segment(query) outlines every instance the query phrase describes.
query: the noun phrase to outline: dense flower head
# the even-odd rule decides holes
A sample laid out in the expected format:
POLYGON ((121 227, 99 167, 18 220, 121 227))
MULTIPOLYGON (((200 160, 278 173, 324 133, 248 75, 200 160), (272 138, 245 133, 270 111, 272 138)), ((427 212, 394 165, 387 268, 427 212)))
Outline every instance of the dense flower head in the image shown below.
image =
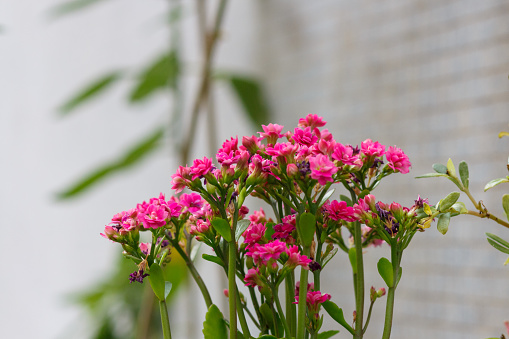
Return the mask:
MULTIPOLYGON (((308 290, 308 291, 306 295, 306 303, 309 313, 316 319, 320 318, 319 317, 318 312, 319 314, 320 305, 325 302, 331 299, 330 295, 326 293, 323 294, 319 291, 308 290)), ((298 292, 295 296, 296 302, 293 303, 297 304, 299 300, 298 292)))
POLYGON ((193 162, 193 166, 191 166, 191 168, 190 172, 192 175, 192 180, 203 177, 204 176, 212 171, 213 167, 211 159, 205 157, 202 159, 195 159, 193 162))
POLYGON ((201 237, 202 234, 206 234, 209 232, 210 228, 210 224, 209 220, 197 219, 196 220, 196 221, 190 225, 189 231, 191 235, 195 236, 198 240, 202 240, 201 237))
POLYGON ((327 217, 335 221, 344 220, 350 222, 356 221, 354 214, 354 208, 346 205, 348 204, 344 201, 340 201, 334 200, 333 201, 324 203, 323 209, 327 217))
POLYGON ((334 182, 332 177, 339 169, 329 159, 326 155, 319 154, 315 157, 310 157, 309 161, 311 173, 311 178, 317 180, 320 185, 324 185, 328 182, 334 182))
POLYGON ((369 157, 370 156, 379 157, 385 154, 385 146, 379 143, 378 141, 374 142, 370 139, 367 139, 361 143, 361 152, 365 155, 369 157))
POLYGON ((318 139, 318 137, 312 133, 312 131, 310 127, 305 127, 307 128, 296 128, 294 129, 294 133, 292 137, 294 141, 301 145, 310 147, 316 143, 318 139))
POLYGON ((362 167, 362 162, 358 155, 359 154, 354 154, 354 149, 349 145, 344 145, 340 143, 336 143, 334 146, 334 150, 331 156, 333 160, 336 160, 345 165, 353 166, 358 168, 362 167))
POLYGON ((203 199, 199 194, 195 193, 191 193, 189 194, 182 194, 180 197, 180 205, 185 208, 184 210, 193 214, 201 210, 203 206, 205 201, 203 199))
POLYGON ((309 269, 309 264, 313 261, 304 255, 301 255, 299 251, 298 246, 294 245, 288 248, 286 252, 288 256, 288 258, 285 264, 286 266, 290 268, 294 268, 297 266, 301 266, 305 269, 309 269))
POLYGON ((292 233, 296 228, 294 224, 284 222, 274 226, 274 231, 275 231, 272 236, 272 239, 279 239, 289 244, 293 244, 296 240, 292 237, 292 233))
POLYGON ((264 132, 259 132, 261 138, 266 138, 268 144, 275 144, 277 140, 283 136, 281 132, 284 127, 280 125, 276 124, 269 123, 266 127, 266 125, 262 125, 264 132))
POLYGON ((168 217, 168 213, 164 207, 155 205, 150 205, 147 209, 144 214, 141 215, 141 219, 145 228, 150 228, 155 229, 166 225, 166 218, 168 217))
POLYGON ((315 114, 309 114, 304 118, 299 119, 298 127, 311 127, 309 128, 314 129, 317 127, 321 127, 325 126, 326 122, 322 120, 323 118, 315 114))
POLYGON ((252 222, 244 232, 243 235, 244 239, 244 243, 248 244, 248 249, 255 244, 261 241, 263 238, 266 231, 266 227, 264 224, 260 223, 254 223, 252 222))
POLYGON ((410 162, 408 157, 401 149, 394 146, 390 146, 385 154, 388 162, 388 166, 393 170, 404 174, 408 173, 411 166, 411 162, 410 162))
POLYGON ((274 261, 279 259, 282 253, 285 253, 287 248, 285 243, 278 240, 276 240, 263 245, 257 244, 250 248, 246 255, 252 257, 255 265, 266 265, 269 260, 273 259, 274 261))
POLYGON ((253 212, 253 214, 249 216, 249 221, 250 219, 251 223, 265 223, 270 220, 267 220, 265 212, 262 207, 258 210, 253 212))

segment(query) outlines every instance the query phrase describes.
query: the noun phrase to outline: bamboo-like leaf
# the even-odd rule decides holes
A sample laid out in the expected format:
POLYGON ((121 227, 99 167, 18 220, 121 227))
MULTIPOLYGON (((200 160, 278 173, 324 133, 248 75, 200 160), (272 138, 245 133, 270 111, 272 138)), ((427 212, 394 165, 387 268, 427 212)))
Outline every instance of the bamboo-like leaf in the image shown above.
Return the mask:
POLYGON ((222 313, 216 305, 212 304, 206 314, 206 319, 203 324, 203 329, 202 331, 204 335, 204 339, 227 339, 227 330, 225 321, 224 321, 222 313))
POLYGON ((262 87, 259 81, 254 78, 242 75, 234 74, 222 74, 216 78, 223 80, 227 80, 240 102, 247 116, 257 129, 263 124, 267 124, 270 114, 266 98, 264 95, 262 87))
POLYGON ((509 254, 509 248, 504 247, 499 244, 491 239, 487 238, 489 239, 487 239, 490 244, 491 245, 496 249, 506 254, 509 254))
POLYGON ((60 17, 65 15, 74 13, 87 8, 97 3, 106 2, 106 0, 73 0, 57 5, 50 10, 50 16, 54 18, 60 17))
POLYGON ((422 178, 439 177, 448 177, 448 175, 447 174, 437 173, 428 173, 417 177, 415 177, 416 179, 418 178, 422 178))
POLYGON ((169 87, 174 87, 178 76, 180 67, 178 58, 176 53, 173 51, 168 54, 163 55, 156 60, 140 75, 138 84, 135 87, 131 92, 130 97, 130 102, 137 102, 145 99, 157 91, 169 87))
POLYGON ((219 257, 210 255, 208 254, 202 254, 202 258, 206 260, 217 264, 221 266, 223 266, 223 262, 222 261, 219 257))
POLYGON ((484 190, 485 192, 490 189, 502 183, 509 182, 508 178, 497 178, 499 179, 494 179, 489 182, 485 185, 484 190))
POLYGON ((509 242, 508 242, 501 238, 496 235, 495 235, 491 233, 486 233, 486 236, 499 243, 503 246, 509 249, 509 242))
POLYGON ((163 128, 158 128, 143 139, 137 144, 126 152, 124 156, 114 161, 104 165, 87 175, 69 188, 58 194, 56 198, 65 199, 77 196, 92 187, 111 174, 128 168, 139 162, 145 157, 159 147, 163 136, 163 128))
POLYGON ((335 190, 336 189, 332 189, 330 190, 324 195, 319 204, 319 207, 321 207, 333 194, 335 190))
POLYGON ((121 78, 123 72, 117 71, 110 73, 95 80, 90 84, 86 86, 76 94, 69 100, 58 109, 62 115, 66 115, 72 112, 78 107, 102 93, 112 86, 115 82, 121 78))

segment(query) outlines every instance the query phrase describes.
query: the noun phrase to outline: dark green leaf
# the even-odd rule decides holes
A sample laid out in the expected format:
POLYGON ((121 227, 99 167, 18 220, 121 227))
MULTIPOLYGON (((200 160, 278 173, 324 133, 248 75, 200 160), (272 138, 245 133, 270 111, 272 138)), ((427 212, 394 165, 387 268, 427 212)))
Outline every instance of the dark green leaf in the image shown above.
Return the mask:
POLYGON ((166 297, 165 290, 166 286, 165 285, 165 280, 163 272, 160 266, 156 263, 155 263, 150 266, 149 274, 149 278, 150 284, 154 293, 159 300, 164 301, 166 297))
POLYGON ((318 339, 327 339, 332 337, 340 332, 341 331, 335 330, 328 330, 330 331, 323 332, 318 334, 318 339))
POLYGON ((79 195, 108 176, 118 171, 126 169, 141 161, 145 157, 159 147, 163 136, 163 128, 158 128, 150 134, 139 143, 127 151, 123 157, 113 162, 106 164, 89 174, 66 190, 56 195, 60 199, 67 199, 79 195))
POLYGON ((297 223, 297 228, 301 242, 305 246, 311 246, 314 237, 316 225, 316 219, 314 215, 306 212, 301 214, 298 218, 297 223))
POLYGON ((449 194, 443 199, 440 202, 438 210, 442 212, 444 212, 454 205, 459 198, 460 197, 460 193, 458 192, 452 192, 449 194))
POLYGON ((203 324, 203 329, 202 331, 204 335, 204 339, 227 339, 227 330, 225 321, 223 319, 223 315, 219 309, 216 305, 212 304, 206 314, 206 319, 203 324))
POLYGON ((270 308, 267 303, 263 303, 260 307, 260 312, 267 325, 273 330, 274 330, 274 323, 273 319, 272 312, 270 309, 270 308))
POLYGON ((75 0, 60 4, 54 7, 50 11, 50 16, 54 18, 80 11, 97 3, 104 2, 107 0, 75 0))
POLYGON ((80 106, 84 103, 107 90, 112 84, 121 78, 122 74, 119 70, 108 74, 94 81, 81 90, 68 101, 65 104, 61 106, 59 110, 61 114, 66 115, 71 112, 76 108, 80 106))
POLYGON ((274 337, 276 336, 265 334, 267 335, 263 335, 257 338, 258 339, 277 339, 277 337, 274 337))
POLYGON ((269 111, 266 98, 265 97, 260 83, 254 78, 238 75, 230 74, 221 76, 218 78, 228 80, 233 90, 238 98, 249 118, 256 128, 258 128, 263 124, 267 124, 269 117, 269 111))
POLYGON ((175 87, 177 78, 179 73, 179 61, 175 52, 170 52, 170 53, 162 56, 154 62, 140 75, 138 84, 136 86, 132 91, 130 95, 130 101, 135 102, 140 101, 159 90, 170 87, 175 87))
POLYGON ((272 236, 275 232, 274 227, 276 224, 272 222, 268 222, 266 225, 265 238, 269 240, 269 242, 272 238, 272 236))
POLYGON ((322 303, 322 305, 326 311, 331 317, 333 319, 338 323, 341 325, 352 334, 354 334, 354 332, 352 328, 345 319, 343 313, 342 309, 338 307, 335 303, 329 300, 322 303))
POLYGON ((393 287, 394 285, 394 275, 392 263, 386 258, 382 257, 378 262, 377 267, 380 275, 383 279, 389 288, 393 287))
POLYGON ((250 224, 250 220, 248 219, 244 219, 237 222, 235 238, 236 242, 237 241, 241 238, 240 237, 249 226, 250 224))
POLYGON ((227 242, 231 242, 232 241, 230 225, 228 221, 221 218, 214 218, 211 222, 211 223, 214 228, 227 242))
POLYGON ((451 213, 447 212, 449 213, 440 214, 440 215, 438 218, 437 227, 438 231, 444 235, 447 233, 450 221, 451 213))
POLYGON ((467 188, 469 187, 469 172, 468 165, 465 161, 461 161, 459 165, 459 172, 461 181, 464 187, 467 188))
POLYGON ((485 185, 484 190, 485 192, 490 189, 502 183, 509 182, 509 180, 506 178, 500 178, 492 180, 485 185))
POLYGON ((446 174, 447 174, 447 167, 445 165, 438 163, 434 163, 432 167, 437 173, 446 174))
POLYGON ((219 257, 210 255, 208 254, 202 254, 202 258, 206 260, 217 264, 221 266, 223 266, 223 262, 222 261, 219 257))

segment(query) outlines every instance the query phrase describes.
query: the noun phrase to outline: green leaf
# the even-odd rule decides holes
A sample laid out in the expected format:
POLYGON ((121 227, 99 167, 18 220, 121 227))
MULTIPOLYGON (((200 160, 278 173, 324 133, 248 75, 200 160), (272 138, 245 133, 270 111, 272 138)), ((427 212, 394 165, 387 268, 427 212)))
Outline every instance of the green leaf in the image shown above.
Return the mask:
POLYGON ((484 190, 485 192, 490 189, 502 183, 509 182, 509 180, 506 178, 500 178, 492 180, 485 185, 484 190))
POLYGON ((345 201, 347 204, 347 206, 351 206, 349 207, 353 206, 353 204, 350 198, 344 195, 340 195, 340 199, 341 201, 345 201))
POLYGON ((509 254, 509 248, 504 247, 500 245, 494 241, 488 238, 489 239, 487 239, 490 244, 491 245, 496 249, 506 254, 509 254))
POLYGON ((502 198, 502 205, 504 210, 506 214, 507 219, 509 220, 509 194, 504 194, 502 198))
POLYGON ((311 246, 314 237, 316 225, 316 219, 314 215, 310 213, 306 212, 300 215, 297 221, 297 228, 300 239, 303 246, 311 246))
POLYGON ((170 87, 174 88, 176 84, 176 80, 179 73, 179 62, 176 53, 173 51, 168 54, 161 56, 154 62, 140 75, 138 84, 136 86, 131 92, 130 97, 130 102, 136 102, 145 99, 157 91, 170 87))
POLYGON ((382 257, 378 262, 377 266, 379 274, 383 279, 389 288, 393 287, 394 285, 394 276, 392 263, 386 258, 382 257))
POLYGON ((464 187, 467 188, 469 187, 469 172, 468 165, 465 161, 461 161, 459 164, 459 173, 461 181, 464 187))
POLYGON ((246 76, 234 74, 223 74, 217 77, 222 80, 227 80, 242 105, 243 108, 248 117, 257 129, 263 124, 267 124, 269 117, 269 110, 266 99, 259 81, 254 78, 246 76))
POLYGON ((439 211, 444 212, 447 210, 456 203, 460 196, 460 193, 458 192, 452 192, 445 197, 445 198, 440 201, 438 209, 439 211))
POLYGON ((258 339, 277 339, 277 337, 274 337, 276 336, 265 334, 267 335, 263 335, 257 338, 258 339))
POLYGON ((508 242, 501 238, 495 235, 490 233, 486 233, 487 236, 496 242, 501 243, 499 244, 509 249, 509 242, 508 242))
POLYGON ((219 257, 207 254, 202 254, 202 258, 205 260, 215 263, 221 266, 223 266, 223 262, 219 257))
POLYGON ((451 208, 458 212, 460 214, 464 214, 468 213, 468 209, 467 209, 465 204, 462 202, 456 202, 451 208))
POLYGON ((332 189, 330 190, 325 194, 321 200, 321 201, 318 206, 321 207, 333 194, 335 190, 336 189, 332 189))
POLYGON ((447 164, 447 172, 450 176, 455 177, 456 177, 456 172, 455 167, 453 163, 452 159, 449 158, 447 164))
POLYGON ((338 307, 335 303, 329 300, 321 304, 326 311, 331 317, 334 320, 341 325, 352 334, 354 334, 354 332, 352 328, 345 319, 343 313, 342 309, 338 307))
POLYGON ((250 220, 248 219, 244 219, 237 222, 237 224, 235 234, 235 239, 237 242, 240 238, 240 237, 249 226, 250 224, 250 220))
POLYGON ((211 222, 211 223, 214 228, 227 242, 231 242, 232 241, 230 225, 228 221, 221 218, 214 218, 211 222))
POLYGON ((447 174, 437 173, 426 173, 428 174, 423 174, 425 175, 415 177, 416 179, 421 178, 439 177, 448 177, 448 175, 447 174))
POLYGON ((165 280, 163 272, 161 268, 157 263, 153 263, 150 267, 149 274, 149 278, 150 284, 154 293, 159 300, 164 301, 166 297, 165 291, 166 287, 165 284, 165 280))
POLYGON ((204 339, 227 339, 227 328, 221 312, 218 307, 214 304, 212 304, 206 314, 205 322, 204 320, 203 325, 203 329, 202 331, 204 335, 204 339))
POLYGON ((164 134, 163 128, 157 128, 133 147, 128 150, 123 157, 102 166, 86 176, 62 192, 57 194, 57 199, 66 199, 77 196, 98 183, 102 180, 114 173, 128 168, 139 162, 149 154, 156 150, 159 146, 164 134))
POLYGON ((441 214, 440 214, 438 218, 437 227, 438 231, 444 235, 447 233, 450 221, 451 213, 449 212, 441 214))
POLYGON ((104 2, 107 0, 74 0, 57 5, 50 10, 50 17, 54 18, 77 12, 97 3, 104 2))
POLYGON ((332 337, 340 332, 341 331, 335 330, 331 330, 329 331, 323 332, 318 334, 318 339, 327 339, 332 337))
POLYGON ((165 283, 164 298, 166 299, 170 293, 172 288, 172 283, 168 281, 165 281, 165 283))
POLYGON ((275 232, 274 227, 276 224, 272 222, 268 222, 266 225, 266 230, 264 235, 267 240, 268 238, 269 242, 272 238, 272 236, 275 232))
POLYGON ((115 71, 95 80, 90 84, 86 86, 76 94, 69 100, 58 109, 62 115, 67 115, 78 107, 105 91, 109 88, 118 80, 122 77, 122 72, 118 71, 115 71))
POLYGON ((434 163, 432 167, 437 173, 443 174, 447 174, 447 167, 445 165, 438 163, 434 163))
POLYGON ((358 270, 357 269, 357 262, 356 258, 357 256, 356 252, 355 247, 351 247, 353 248, 350 248, 348 254, 349 258, 352 268, 353 274, 357 274, 358 270))
POLYGON ((260 312, 267 325, 273 330, 274 328, 274 323, 272 315, 272 310, 271 312, 270 308, 267 303, 263 303, 260 307, 260 312))

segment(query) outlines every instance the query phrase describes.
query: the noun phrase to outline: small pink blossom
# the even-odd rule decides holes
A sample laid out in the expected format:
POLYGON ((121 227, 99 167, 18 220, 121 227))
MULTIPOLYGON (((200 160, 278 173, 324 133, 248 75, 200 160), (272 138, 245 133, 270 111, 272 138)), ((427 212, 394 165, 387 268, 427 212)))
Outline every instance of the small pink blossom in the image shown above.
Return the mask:
POLYGON ((294 133, 292 137, 294 141, 301 145, 307 146, 309 147, 316 143, 318 139, 318 137, 313 134, 312 135, 311 129, 310 127, 306 127, 305 129, 300 128, 296 128, 294 129, 294 133))
POLYGON ((296 240, 291 236, 292 232, 297 228, 295 226, 289 223, 284 223, 283 221, 283 223, 275 225, 274 227, 274 231, 275 231, 272 236, 272 239, 280 239, 289 244, 293 244, 296 240))
POLYGON ((244 148, 252 154, 255 154, 258 150, 262 148, 262 144, 260 142, 260 138, 259 138, 254 135, 250 137, 243 137, 242 140, 242 147, 244 148))
POLYGON ((351 222, 356 221, 356 218, 354 216, 354 208, 346 205, 348 204, 344 201, 340 201, 334 200, 333 201, 324 205, 324 210, 330 219, 337 221, 342 220, 346 220, 344 221, 351 222))
POLYGON ((286 244, 278 240, 262 245, 256 244, 251 248, 249 250, 245 255, 250 256, 253 258, 255 265, 260 265, 258 264, 266 265, 269 260, 273 259, 274 261, 278 260, 282 253, 286 251, 286 244))
MULTIPOLYGON (((319 318, 318 314, 320 307, 321 304, 331 299, 331 296, 328 294, 323 294, 319 291, 312 291, 312 290, 307 292, 306 299, 306 304, 309 312, 317 319, 319 318)), ((295 304, 297 304, 299 300, 299 296, 297 294, 295 297, 296 301, 295 304)))
POLYGON ((186 188, 188 183, 190 182, 191 176, 191 168, 187 167, 179 166, 176 173, 171 176, 172 178, 172 189, 177 193, 181 192, 184 188, 186 188))
POLYGON ((244 281, 246 284, 246 286, 250 286, 254 287, 256 286, 261 287, 262 283, 259 270, 258 268, 252 268, 247 271, 247 272, 245 276, 244 281))
POLYGON ((202 159, 195 159, 193 162, 193 166, 191 166, 192 181, 193 180, 194 180, 201 177, 206 175, 207 174, 212 171, 213 168, 211 159, 205 157, 202 159))
POLYGON ((310 157, 309 160, 311 172, 311 178, 318 180, 319 185, 324 185, 328 182, 334 182, 332 177, 339 169, 329 159, 326 155, 319 154, 315 157, 310 157))
POLYGON ((193 214, 201 210, 202 206, 203 208, 204 201, 200 195, 196 193, 191 193, 189 194, 182 194, 180 198, 180 204, 184 207, 186 207, 188 212, 193 213, 193 214))
POLYGON ((332 154, 332 159, 339 161, 345 165, 354 166, 359 168, 362 167, 362 162, 358 155, 354 155, 354 149, 349 145, 343 145, 340 143, 336 143, 334 147, 334 151, 332 154))
POLYGON ((290 247, 289 247, 286 252, 288 255, 288 259, 286 263, 284 264, 291 268, 295 268, 297 266, 301 266, 305 269, 309 269, 309 264, 313 261, 304 255, 301 255, 299 251, 298 246, 294 245, 290 247))
POLYGON ((371 139, 367 139, 361 143, 361 152, 364 154, 369 157, 370 156, 379 157, 385 154, 385 146, 379 143, 378 141, 374 142, 371 139))
POLYGON ((309 127, 313 129, 317 127, 321 127, 325 125, 327 123, 321 119, 324 119, 315 114, 309 114, 304 118, 299 119, 298 127, 309 127))
POLYGON ((261 223, 251 223, 244 233, 243 232, 244 242, 249 245, 247 246, 249 247, 253 246, 256 243, 260 242, 263 238, 266 231, 266 226, 261 223))
POLYGON ((150 205, 142 216, 142 220, 144 228, 151 228, 155 229, 166 225, 166 220, 168 213, 163 206, 150 205))
POLYGON ((254 211, 252 215, 249 216, 249 221, 250 219, 251 223, 262 223, 267 222, 266 215, 262 207, 261 209, 257 211, 254 211))
POLYGON ((210 228, 210 222, 207 220, 197 219, 195 223, 190 225, 190 234, 197 236, 198 241, 199 239, 198 238, 199 235, 204 234, 208 232, 210 228))
POLYGON ((408 173, 410 168, 411 164, 407 155, 399 148, 390 146, 385 154, 388 162, 388 166, 396 172, 399 172, 404 174, 408 173))
POLYGON ((267 138, 267 143, 270 144, 275 144, 277 140, 283 136, 281 132, 284 127, 284 126, 279 125, 270 123, 266 126, 262 125, 264 132, 257 132, 260 134, 261 138, 267 138))
POLYGON ((141 243, 140 242, 139 247, 142 253, 146 255, 146 256, 149 255, 149 254, 151 250, 151 243, 141 243))

